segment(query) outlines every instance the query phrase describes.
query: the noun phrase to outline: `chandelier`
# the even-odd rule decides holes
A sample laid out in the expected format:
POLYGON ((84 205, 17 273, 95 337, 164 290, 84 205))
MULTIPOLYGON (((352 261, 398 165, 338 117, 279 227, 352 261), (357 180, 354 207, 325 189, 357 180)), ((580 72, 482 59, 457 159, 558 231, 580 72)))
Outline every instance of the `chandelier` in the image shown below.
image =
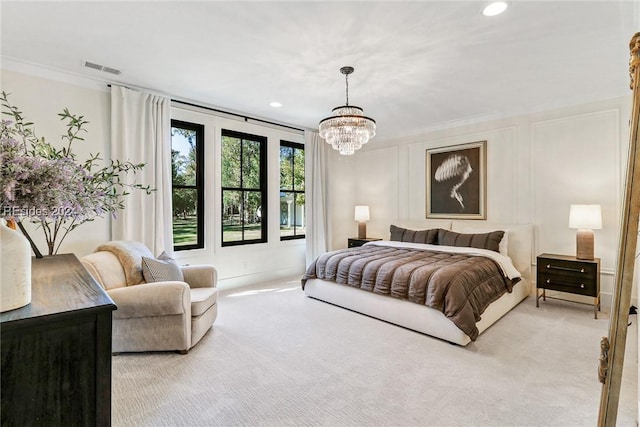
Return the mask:
POLYGON ((345 75, 346 89, 346 105, 337 107, 332 110, 333 115, 324 119, 319 122, 319 135, 335 149, 339 151, 341 155, 351 155, 364 144, 374 137, 376 132, 376 121, 363 115, 363 109, 359 107, 349 105, 348 79, 348 75, 354 72, 354 67, 346 66, 340 69, 340 72, 345 75))

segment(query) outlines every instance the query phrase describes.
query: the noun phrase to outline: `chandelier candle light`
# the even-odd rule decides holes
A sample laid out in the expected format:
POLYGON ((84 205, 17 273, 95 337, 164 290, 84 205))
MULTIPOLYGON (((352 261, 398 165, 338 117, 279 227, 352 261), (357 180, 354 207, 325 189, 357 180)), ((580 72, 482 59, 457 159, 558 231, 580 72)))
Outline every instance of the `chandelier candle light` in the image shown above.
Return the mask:
POLYGON ((345 75, 346 91, 346 105, 337 107, 332 110, 333 116, 328 117, 320 121, 319 126, 319 135, 324 139, 343 155, 351 155, 364 144, 376 135, 376 124, 375 120, 365 116, 362 108, 349 105, 348 82, 348 75, 354 72, 354 67, 346 66, 340 69, 340 72, 345 75))

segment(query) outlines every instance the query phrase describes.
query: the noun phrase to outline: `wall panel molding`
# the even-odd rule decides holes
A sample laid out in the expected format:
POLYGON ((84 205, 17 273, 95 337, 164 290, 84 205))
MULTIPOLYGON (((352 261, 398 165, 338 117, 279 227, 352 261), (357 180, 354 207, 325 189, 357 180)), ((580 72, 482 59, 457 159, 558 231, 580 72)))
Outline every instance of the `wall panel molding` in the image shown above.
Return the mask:
POLYGON ((534 247, 535 254, 545 252, 575 254, 575 230, 568 229, 568 213, 570 203, 595 203, 603 205, 603 230, 596 230, 596 256, 602 258, 603 272, 613 272, 615 265, 615 248, 617 244, 621 188, 621 177, 619 171, 621 167, 622 145, 620 135, 620 108, 608 108, 601 110, 531 121, 529 128, 531 143, 530 173, 532 189, 531 216, 536 228, 534 247))

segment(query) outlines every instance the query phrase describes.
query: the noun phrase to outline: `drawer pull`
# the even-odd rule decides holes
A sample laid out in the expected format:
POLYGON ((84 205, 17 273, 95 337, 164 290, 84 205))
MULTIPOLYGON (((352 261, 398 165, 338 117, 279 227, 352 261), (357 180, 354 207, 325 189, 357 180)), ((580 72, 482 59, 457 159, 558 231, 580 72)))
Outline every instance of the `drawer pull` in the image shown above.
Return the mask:
POLYGON ((547 264, 546 267, 547 269, 556 270, 567 271, 571 272, 584 273, 585 269, 584 268, 580 268, 580 269, 564 267, 551 265, 552 264, 547 264))
POLYGON ((581 289, 585 289, 585 284, 583 283, 578 284, 568 283, 556 282, 552 282, 551 279, 546 279, 546 284, 552 284, 564 286, 575 287, 579 286, 581 289))

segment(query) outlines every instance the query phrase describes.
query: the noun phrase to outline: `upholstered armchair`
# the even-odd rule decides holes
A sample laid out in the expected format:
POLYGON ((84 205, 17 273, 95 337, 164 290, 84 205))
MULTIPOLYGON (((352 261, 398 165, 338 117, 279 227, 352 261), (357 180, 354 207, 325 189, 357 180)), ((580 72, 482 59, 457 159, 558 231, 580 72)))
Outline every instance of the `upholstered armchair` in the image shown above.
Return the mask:
POLYGON ((99 247, 94 253, 81 258, 81 262, 112 299, 118 308, 113 314, 113 352, 170 351, 174 350, 184 354, 199 341, 212 326, 217 316, 217 273, 215 267, 208 265, 178 266, 173 260, 160 257, 157 261, 146 246, 136 242, 126 241, 113 241, 99 247), (164 280, 163 275, 178 274, 178 280, 164 280))

